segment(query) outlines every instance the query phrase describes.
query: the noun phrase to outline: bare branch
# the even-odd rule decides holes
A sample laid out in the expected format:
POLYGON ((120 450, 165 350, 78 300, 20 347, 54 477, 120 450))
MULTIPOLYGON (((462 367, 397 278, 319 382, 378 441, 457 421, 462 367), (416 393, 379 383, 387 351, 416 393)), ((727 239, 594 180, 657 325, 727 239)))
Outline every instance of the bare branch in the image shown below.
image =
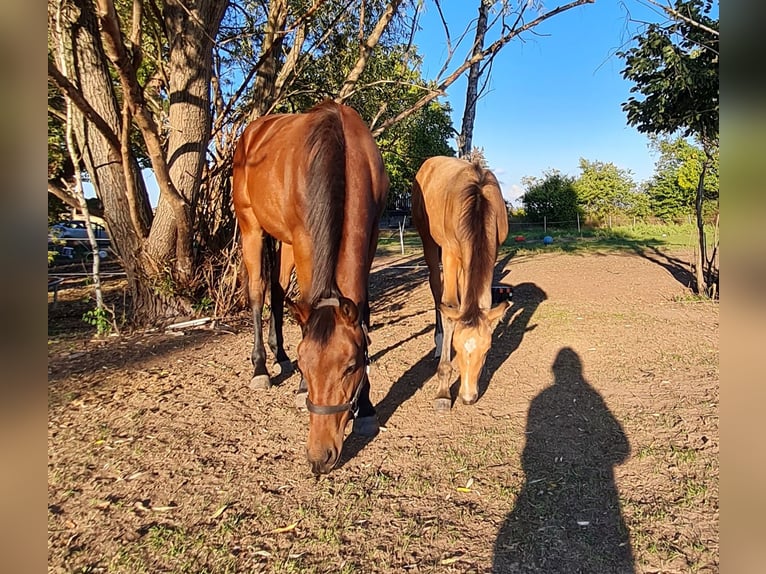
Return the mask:
POLYGON ((120 142, 117 135, 108 124, 88 102, 78 88, 73 85, 69 80, 56 66, 50 59, 48 62, 48 75, 60 89, 84 115, 102 134, 116 155, 120 156, 120 142))
POLYGON ((49 180, 48 183, 48 192, 61 200, 71 207, 78 208, 80 207, 79 203, 75 197, 64 188, 49 180))
POLYGON ((388 128, 415 113, 437 97, 442 96, 446 93, 446 88, 456 81, 462 74, 467 69, 475 62, 492 57, 506 44, 514 38, 536 26, 546 20, 561 13, 581 5, 594 3, 596 0, 576 0, 565 5, 560 6, 540 16, 518 28, 514 28, 483 51, 469 58, 446 78, 413 105, 396 116, 387 120, 372 132, 375 138, 388 128))
POLYGON ((146 108, 141 89, 137 79, 135 70, 127 57, 114 5, 111 0, 96 0, 99 20, 101 26, 105 52, 117 70, 123 90, 123 97, 129 102, 130 110, 136 122, 142 133, 156 177, 160 191, 176 209, 185 209, 185 200, 175 188, 170 178, 167 164, 164 156, 157 126, 153 118, 146 108))
POLYGON ((648 2, 658 7, 668 14, 671 18, 683 21, 708 33, 716 37, 719 37, 719 31, 711 28, 683 14, 669 6, 660 3, 655 0, 645 0, 648 2))
POLYGON ((379 41, 381 36, 396 13, 402 0, 392 0, 386 8, 366 42, 361 47, 361 53, 355 65, 348 75, 338 95, 335 99, 339 104, 345 101, 363 72, 370 55, 373 49, 379 41))

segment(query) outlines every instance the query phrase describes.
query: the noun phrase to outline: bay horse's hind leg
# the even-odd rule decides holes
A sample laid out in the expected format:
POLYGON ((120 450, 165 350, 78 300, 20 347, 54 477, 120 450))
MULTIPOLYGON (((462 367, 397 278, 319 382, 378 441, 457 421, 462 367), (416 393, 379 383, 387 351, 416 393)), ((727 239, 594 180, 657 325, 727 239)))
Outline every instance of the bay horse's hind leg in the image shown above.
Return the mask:
MULTIPOLYGON (((352 423, 352 432, 358 435, 368 437, 376 436, 378 434, 380 427, 376 411, 370 399, 370 383, 368 373, 365 376, 361 384, 363 385, 358 400, 358 411, 352 423)), ((370 318, 369 289, 362 310, 363 323, 368 331, 370 327, 370 318)), ((370 251, 368 254, 368 261, 372 262, 377 246, 377 233, 375 233, 370 246, 370 251)), ((375 223, 375 229, 378 229, 378 223, 375 223)), ((369 335, 365 332, 365 336, 369 335)), ((365 366, 366 369, 370 366, 365 366)))
POLYGON ((271 313, 268 343, 279 369, 279 375, 287 376, 293 372, 293 365, 286 353, 284 347, 283 329, 284 307, 284 298, 289 285, 292 270, 294 265, 291 246, 283 244, 277 249, 274 245, 276 241, 268 236, 266 240, 269 245, 269 249, 277 255, 276 259, 280 262, 279 266, 272 264, 271 269, 271 313))
POLYGON ((266 366, 266 355, 263 341, 262 326, 262 313, 264 300, 265 282, 265 276, 263 272, 264 246, 264 235, 254 216, 249 216, 242 226, 242 245, 243 257, 248 275, 248 295, 252 311, 254 330, 253 346, 251 360, 254 371, 249 386, 253 389, 270 389, 271 383, 266 366))
MULTIPOLYGON (((380 424, 378 421, 378 415, 370 399, 370 380, 369 373, 364 376, 364 380, 361 383, 362 389, 359 393, 359 398, 357 405, 359 410, 354 418, 352 426, 352 432, 361 436, 376 436, 380 430, 380 424)), ((364 324, 369 330, 370 322, 370 311, 369 295, 362 311, 362 317, 364 317, 364 324)), ((369 368, 366 364, 365 369, 369 368)))

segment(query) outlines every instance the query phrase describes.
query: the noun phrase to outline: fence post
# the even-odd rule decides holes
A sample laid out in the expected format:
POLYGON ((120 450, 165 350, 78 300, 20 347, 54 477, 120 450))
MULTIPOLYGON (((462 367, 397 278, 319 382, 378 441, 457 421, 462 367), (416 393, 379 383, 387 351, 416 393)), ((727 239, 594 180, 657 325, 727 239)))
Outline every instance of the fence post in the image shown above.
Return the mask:
POLYGON ((403 256, 405 252, 403 236, 406 223, 406 217, 405 215, 399 224, 399 232, 401 249, 401 253, 403 256))
POLYGON ((579 213, 576 214, 577 218, 577 223, 578 235, 581 235, 580 221, 579 217, 579 213))
POLYGON ((547 216, 544 216, 544 234, 547 234, 547 216))

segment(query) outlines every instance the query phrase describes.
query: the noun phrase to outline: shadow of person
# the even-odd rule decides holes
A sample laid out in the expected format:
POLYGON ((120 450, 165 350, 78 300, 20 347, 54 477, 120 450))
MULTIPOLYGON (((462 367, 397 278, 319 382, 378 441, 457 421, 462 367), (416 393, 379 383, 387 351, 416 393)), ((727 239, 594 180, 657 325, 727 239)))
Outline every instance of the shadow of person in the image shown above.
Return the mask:
POLYGON ((554 383, 532 400, 528 413, 526 445, 521 456, 526 479, 514 507, 499 531, 494 550, 493 571, 499 573, 523 572, 556 573, 619 574, 635 572, 628 532, 622 516, 612 467, 625 461, 630 451, 629 442, 620 424, 610 412, 600 395, 583 378, 580 358, 570 347, 560 349, 553 365, 554 383))

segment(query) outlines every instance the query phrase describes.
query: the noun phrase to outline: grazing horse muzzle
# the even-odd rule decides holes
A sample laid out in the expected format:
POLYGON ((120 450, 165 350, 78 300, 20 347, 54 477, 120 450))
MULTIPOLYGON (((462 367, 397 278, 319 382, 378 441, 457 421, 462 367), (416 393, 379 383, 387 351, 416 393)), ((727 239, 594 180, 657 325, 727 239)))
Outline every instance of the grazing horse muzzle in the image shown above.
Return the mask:
POLYGON ((337 463, 340 457, 346 424, 351 417, 357 415, 359 396, 367 376, 363 376, 350 400, 344 403, 331 405, 315 405, 307 396, 306 401, 306 407, 310 415, 309 435, 307 450, 307 458, 315 474, 328 473, 337 463))
POLYGON ((360 404, 367 381, 368 355, 368 336, 366 326, 361 322, 357 305, 351 300, 341 296, 322 298, 311 307, 301 303, 290 303, 299 322, 304 330, 304 336, 298 348, 298 363, 307 385, 306 407, 310 415, 307 457, 315 473, 327 473, 337 464, 343 444, 345 427, 350 418, 359 416, 360 404))

